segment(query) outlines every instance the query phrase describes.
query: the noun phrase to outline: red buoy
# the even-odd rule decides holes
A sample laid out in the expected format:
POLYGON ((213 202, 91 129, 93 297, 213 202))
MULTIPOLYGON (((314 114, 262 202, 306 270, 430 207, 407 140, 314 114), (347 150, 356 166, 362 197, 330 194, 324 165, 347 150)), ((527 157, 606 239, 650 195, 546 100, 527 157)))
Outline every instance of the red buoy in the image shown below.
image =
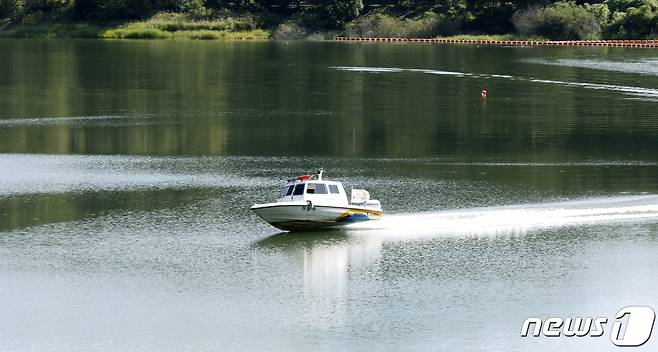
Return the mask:
POLYGON ((484 98, 488 97, 487 96, 487 90, 485 89, 484 88, 481 92, 481 96, 484 98))

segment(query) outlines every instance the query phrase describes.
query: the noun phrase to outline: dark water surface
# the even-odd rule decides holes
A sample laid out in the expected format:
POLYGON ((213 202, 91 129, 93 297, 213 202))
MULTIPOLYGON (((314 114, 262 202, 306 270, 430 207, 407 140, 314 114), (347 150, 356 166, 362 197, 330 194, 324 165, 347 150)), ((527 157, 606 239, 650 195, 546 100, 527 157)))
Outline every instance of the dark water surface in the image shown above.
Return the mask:
MULTIPOLYGON (((612 319, 617 310, 628 305, 658 305, 658 50, 607 48, 522 48, 395 44, 260 42, 5 40, 0 40, 0 351, 424 350, 594 351, 613 350, 608 331, 600 338, 520 338, 521 323, 528 316, 553 317, 604 316, 612 319), (324 166, 327 178, 341 180, 348 187, 364 187, 383 204, 386 215, 382 220, 341 231, 282 235, 247 210, 250 204, 272 200, 284 179, 324 166), (490 95, 483 101, 479 92, 486 88, 490 95)), ((658 349, 656 336, 637 351, 658 349)))

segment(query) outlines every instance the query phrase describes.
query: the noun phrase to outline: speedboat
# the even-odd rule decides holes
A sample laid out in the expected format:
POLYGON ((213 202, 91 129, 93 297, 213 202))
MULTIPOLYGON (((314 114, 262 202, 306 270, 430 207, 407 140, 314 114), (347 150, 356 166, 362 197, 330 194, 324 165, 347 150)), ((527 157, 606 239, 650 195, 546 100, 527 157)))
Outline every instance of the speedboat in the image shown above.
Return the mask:
POLYGON ((351 189, 350 202, 341 182, 324 180, 322 176, 324 171, 322 169, 314 175, 302 175, 287 180, 287 184, 282 188, 278 199, 271 203, 253 205, 250 209, 267 223, 279 229, 287 231, 298 231, 331 228, 341 226, 352 223, 379 219, 383 213, 380 202, 376 200, 371 200, 368 191, 361 189, 351 189))

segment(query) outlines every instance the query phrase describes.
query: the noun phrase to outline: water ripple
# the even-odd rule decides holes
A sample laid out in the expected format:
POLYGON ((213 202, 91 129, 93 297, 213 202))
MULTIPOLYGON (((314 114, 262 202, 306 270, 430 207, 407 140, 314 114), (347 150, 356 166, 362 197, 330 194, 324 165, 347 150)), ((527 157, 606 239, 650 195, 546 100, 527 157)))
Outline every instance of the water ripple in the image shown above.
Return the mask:
MULTIPOLYGON (((658 98, 658 89, 630 86, 607 84, 603 84, 584 82, 574 82, 554 80, 520 77, 496 74, 490 74, 472 73, 449 71, 427 69, 407 68, 375 67, 341 66, 335 66, 331 68, 341 71, 375 73, 401 73, 405 72, 427 74, 490 79, 495 78, 546 84, 566 86, 567 87, 576 87, 589 89, 615 91, 634 96, 652 98, 658 98)), ((649 99, 648 101, 654 101, 649 99)))
POLYGON ((185 158, 161 157, 105 155, 45 155, 23 154, 0 154, 0 165, 6 167, 7 172, 0 172, 0 197, 27 194, 104 191, 119 191, 147 189, 217 188, 228 187, 250 187, 277 184, 277 180, 271 180, 261 177, 247 177, 238 175, 220 165, 214 170, 198 170, 199 158, 185 158))
POLYGON ((553 60, 543 59, 528 59, 521 61, 529 63, 549 65, 560 66, 573 67, 627 73, 631 73, 658 76, 658 60, 654 59, 644 59, 629 61, 596 60, 588 59, 557 59, 553 60))
POLYGON ((36 117, 22 118, 0 119, 0 127, 25 126, 43 126, 66 125, 84 125, 95 124, 93 125, 131 121, 133 122, 137 120, 144 120, 147 116, 108 115, 100 115, 98 116, 83 116, 61 117, 36 117))

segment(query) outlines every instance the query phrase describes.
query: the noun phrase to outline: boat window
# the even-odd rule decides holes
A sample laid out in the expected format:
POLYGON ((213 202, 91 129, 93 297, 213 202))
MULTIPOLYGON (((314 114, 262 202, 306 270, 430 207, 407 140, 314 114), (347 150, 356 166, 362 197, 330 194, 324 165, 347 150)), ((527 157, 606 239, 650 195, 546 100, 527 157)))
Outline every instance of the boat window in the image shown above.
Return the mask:
POLYGON ((307 187, 306 193, 309 194, 328 194, 327 189, 325 184, 321 183, 309 183, 307 187))
POLYGON ((290 196, 292 194, 294 187, 294 185, 292 185, 287 188, 287 193, 286 191, 285 196, 290 196))
POLYGON ((297 184, 294 189, 294 191, 293 195, 302 195, 304 191, 304 184, 297 184))
POLYGON ((328 193, 326 188, 325 184, 321 183, 317 183, 316 186, 315 193, 318 194, 326 194, 328 193))
POLYGON ((331 184, 333 185, 329 185, 329 187, 330 193, 334 194, 338 194, 339 192, 339 191, 338 187, 339 186, 331 184))

